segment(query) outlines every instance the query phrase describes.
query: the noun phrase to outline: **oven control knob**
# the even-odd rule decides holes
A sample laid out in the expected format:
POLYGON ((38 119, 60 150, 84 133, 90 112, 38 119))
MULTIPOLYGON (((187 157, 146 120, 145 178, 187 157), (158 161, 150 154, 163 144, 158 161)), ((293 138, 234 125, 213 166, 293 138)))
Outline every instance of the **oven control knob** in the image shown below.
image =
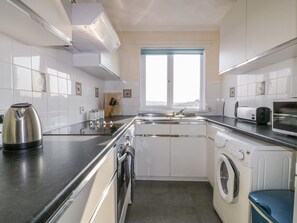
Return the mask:
POLYGON ((240 151, 237 152, 237 158, 240 160, 244 160, 244 152, 240 150, 240 151))

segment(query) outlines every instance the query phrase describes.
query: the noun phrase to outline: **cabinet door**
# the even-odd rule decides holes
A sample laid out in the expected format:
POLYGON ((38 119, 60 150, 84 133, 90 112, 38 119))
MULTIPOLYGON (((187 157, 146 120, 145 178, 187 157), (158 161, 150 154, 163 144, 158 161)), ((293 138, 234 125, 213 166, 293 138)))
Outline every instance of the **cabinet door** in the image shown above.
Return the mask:
POLYGON ((211 185, 213 186, 214 182, 214 168, 215 162, 214 164, 215 148, 215 144, 213 139, 211 138, 207 138, 207 177, 211 185))
POLYGON ((117 179, 116 175, 115 175, 112 181, 103 194, 103 196, 106 195, 106 196, 102 198, 102 200, 96 210, 90 222, 91 223, 116 223, 117 221, 117 203, 116 199, 117 187, 116 181, 117 183, 117 179))
POLYGON ((297 12, 296 0, 248 0, 247 3, 247 59, 254 57, 263 52, 283 43, 296 37, 297 35, 297 20, 296 16, 297 12))
POLYGON ((171 137, 171 176, 180 177, 206 177, 206 137, 171 137))
POLYGON ((220 69, 219 67, 220 72, 239 64, 246 60, 246 0, 238 0, 235 4, 222 20, 220 26, 220 69))
POLYGON ((170 143, 170 137, 146 137, 136 136, 135 139, 135 147, 136 151, 135 162, 135 166, 136 176, 140 177, 143 176, 169 176, 169 165, 170 143))
POLYGON ((108 69, 110 71, 114 74, 115 74, 120 77, 120 50, 119 48, 116 52, 110 53, 100 53, 100 59, 101 65, 108 69))

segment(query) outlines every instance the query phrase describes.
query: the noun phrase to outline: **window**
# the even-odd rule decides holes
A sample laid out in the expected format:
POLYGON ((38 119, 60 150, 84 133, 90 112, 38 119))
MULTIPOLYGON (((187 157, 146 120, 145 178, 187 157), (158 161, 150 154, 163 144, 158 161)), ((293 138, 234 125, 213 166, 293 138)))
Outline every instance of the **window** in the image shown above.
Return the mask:
POLYGON ((141 105, 142 109, 170 109, 188 107, 194 107, 200 110, 204 109, 204 50, 200 49, 141 49, 142 63, 142 74, 141 87, 142 91, 141 98, 141 105))

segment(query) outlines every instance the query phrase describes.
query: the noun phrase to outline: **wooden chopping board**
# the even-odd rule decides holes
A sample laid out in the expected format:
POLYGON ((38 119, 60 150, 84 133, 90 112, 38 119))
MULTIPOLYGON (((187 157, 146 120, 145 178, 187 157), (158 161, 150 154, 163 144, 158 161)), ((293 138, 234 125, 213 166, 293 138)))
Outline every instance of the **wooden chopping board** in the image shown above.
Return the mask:
POLYGON ((120 115, 122 114, 121 110, 122 106, 122 93, 105 93, 104 102, 105 113, 105 117, 115 116, 116 115, 120 115), (109 103, 111 99, 112 98, 113 98, 117 100, 117 104, 114 106, 110 106, 109 103))

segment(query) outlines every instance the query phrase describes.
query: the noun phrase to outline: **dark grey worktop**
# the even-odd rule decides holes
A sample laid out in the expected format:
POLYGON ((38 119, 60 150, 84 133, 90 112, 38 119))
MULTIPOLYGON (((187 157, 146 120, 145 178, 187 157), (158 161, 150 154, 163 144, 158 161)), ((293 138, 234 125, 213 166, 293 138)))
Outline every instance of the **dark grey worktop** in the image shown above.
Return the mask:
POLYGON ((292 136, 288 136, 283 134, 276 133, 272 131, 272 127, 269 125, 256 125, 256 124, 239 121, 237 120, 238 119, 221 116, 202 116, 204 117, 210 122, 218 124, 232 129, 244 134, 248 135, 267 141, 280 145, 289 147, 297 150, 297 137, 292 136))
MULTIPOLYGON (((43 149, 39 150, 33 150, 22 154, 4 153, 0 150, 0 222, 18 223, 23 222, 46 222, 50 217, 68 197, 90 171, 104 156, 110 149, 121 133, 114 136, 43 136, 43 149)), ((125 117, 115 117, 116 120, 127 119, 126 115, 125 117)))

